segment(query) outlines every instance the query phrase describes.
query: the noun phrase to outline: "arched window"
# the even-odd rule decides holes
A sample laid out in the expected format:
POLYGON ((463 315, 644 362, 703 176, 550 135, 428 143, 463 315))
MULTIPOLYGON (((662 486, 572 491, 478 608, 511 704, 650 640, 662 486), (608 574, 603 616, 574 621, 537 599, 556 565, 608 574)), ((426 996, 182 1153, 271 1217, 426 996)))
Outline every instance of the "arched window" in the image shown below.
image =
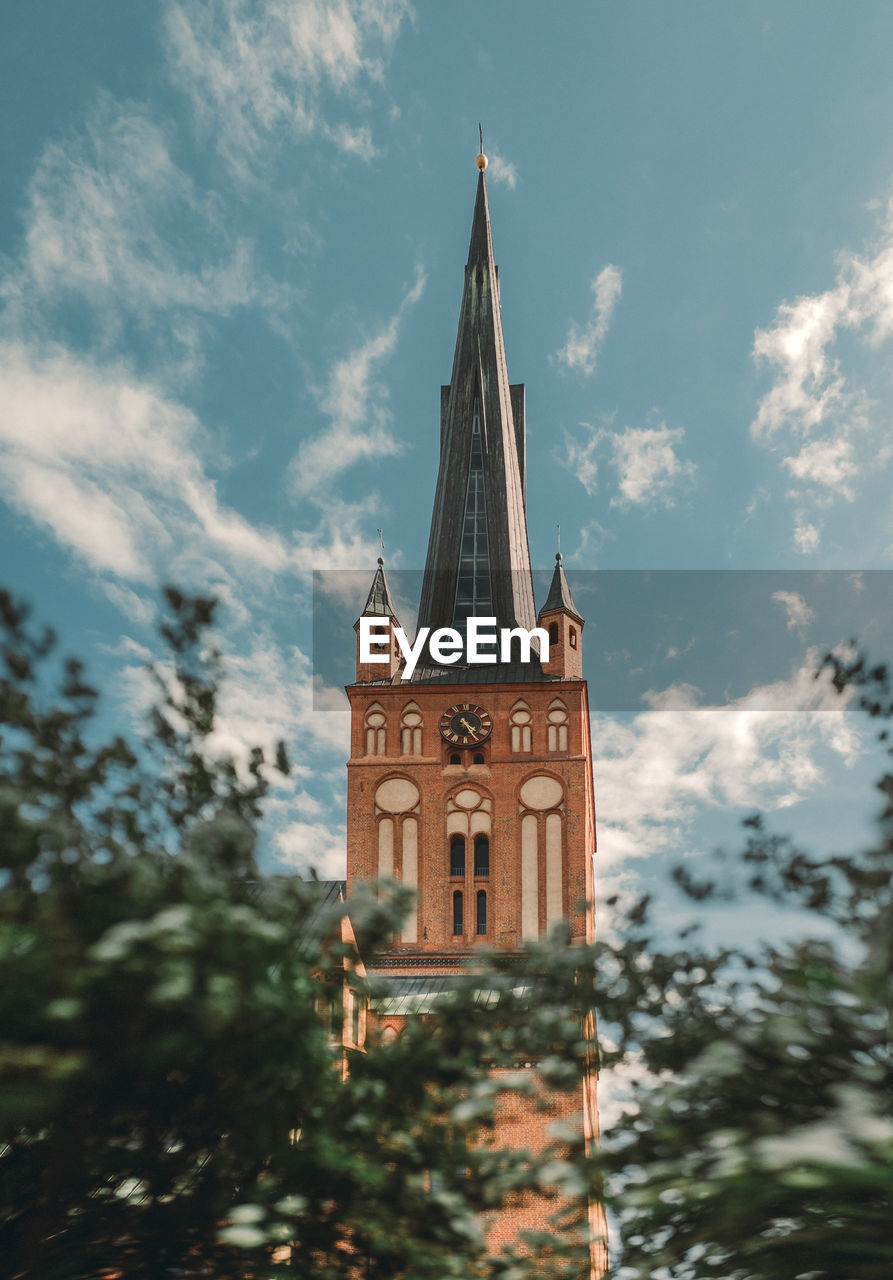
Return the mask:
POLYGON ((512 749, 513 752, 531 752, 531 730, 530 725, 531 715, 529 707, 523 700, 519 700, 513 707, 510 714, 512 749))
POLYGON ((404 707, 401 718, 401 750, 403 755, 422 755, 422 715, 420 709, 413 700, 404 707))
POLYGON ((452 753, 449 758, 449 765, 461 765, 461 756, 457 753, 452 753))
POLYGON ((552 622, 549 626, 549 634, 550 646, 554 646, 558 644, 559 640, 559 630, 557 622, 552 622))
POLYGON ((364 718, 366 755, 386 755, 386 716, 380 704, 374 703, 368 707, 364 718))
POLYGON ((476 931, 479 936, 487 935, 487 896, 486 891, 481 890, 477 892, 476 905, 476 931))
POLYGON ((568 715, 565 705, 560 699, 556 698, 550 705, 547 713, 548 727, 548 751, 568 751, 568 715))
POLYGON ((489 837, 485 834, 479 833, 474 838, 474 876, 479 877, 485 877, 489 876, 490 867, 489 862, 489 837))
POLYGON ((573 627, 569 627, 569 639, 570 647, 577 649, 577 630, 573 627))
POLYGON ((461 936, 463 932, 463 893, 457 890, 453 894, 453 936, 461 936))
POLYGON ((465 837, 460 834, 454 834, 450 840, 450 876, 464 876, 465 872, 465 837))
POLYGON ((476 753, 473 757, 473 764, 477 765, 481 765, 485 763, 485 757, 483 753, 476 753))

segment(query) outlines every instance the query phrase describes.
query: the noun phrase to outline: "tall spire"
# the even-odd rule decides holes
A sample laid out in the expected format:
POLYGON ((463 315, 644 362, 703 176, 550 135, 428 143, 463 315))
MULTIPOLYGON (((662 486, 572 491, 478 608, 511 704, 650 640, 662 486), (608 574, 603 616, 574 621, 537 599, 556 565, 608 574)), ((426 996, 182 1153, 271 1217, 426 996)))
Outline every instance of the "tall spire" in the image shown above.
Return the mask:
POLYGON ((379 556, 377 563, 377 567, 369 593, 361 616, 397 617, 391 600, 390 592, 385 574, 383 557, 379 556))
POLYGON ((419 625, 462 628, 468 616, 495 616, 499 627, 534 627, 535 617, 525 512, 525 410, 523 385, 509 386, 500 310, 498 270, 494 258, 485 176, 486 157, 478 156, 479 173, 451 381, 441 395, 441 454, 419 617, 419 625))
POLYGON ((583 619, 574 603, 563 567, 562 556, 559 550, 555 557, 556 563, 548 595, 540 610, 540 616, 556 611, 564 611, 581 623, 583 619))

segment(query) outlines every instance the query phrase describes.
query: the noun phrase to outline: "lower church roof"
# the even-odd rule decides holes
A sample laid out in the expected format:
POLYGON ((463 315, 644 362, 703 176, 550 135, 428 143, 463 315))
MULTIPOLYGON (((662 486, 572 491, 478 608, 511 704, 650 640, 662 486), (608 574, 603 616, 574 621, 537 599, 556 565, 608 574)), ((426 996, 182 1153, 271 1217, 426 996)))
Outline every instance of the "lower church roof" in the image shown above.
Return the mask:
POLYGON ((502 683, 555 682, 563 677, 544 672, 538 661, 529 663, 500 663, 493 665, 417 666, 409 680, 403 680, 399 671, 392 676, 370 681, 363 681, 363 686, 439 684, 476 684, 481 685, 502 683))

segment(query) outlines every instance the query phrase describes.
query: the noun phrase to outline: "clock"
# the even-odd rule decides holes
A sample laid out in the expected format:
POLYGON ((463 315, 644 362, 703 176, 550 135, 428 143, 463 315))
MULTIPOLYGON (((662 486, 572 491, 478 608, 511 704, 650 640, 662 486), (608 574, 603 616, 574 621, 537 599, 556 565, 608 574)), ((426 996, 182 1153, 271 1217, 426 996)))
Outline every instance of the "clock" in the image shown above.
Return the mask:
POLYGON ((493 725, 490 713, 482 706, 466 702, 448 707, 441 715, 439 723, 439 730, 443 738, 453 746, 465 746, 476 745, 485 741, 491 734, 493 725))

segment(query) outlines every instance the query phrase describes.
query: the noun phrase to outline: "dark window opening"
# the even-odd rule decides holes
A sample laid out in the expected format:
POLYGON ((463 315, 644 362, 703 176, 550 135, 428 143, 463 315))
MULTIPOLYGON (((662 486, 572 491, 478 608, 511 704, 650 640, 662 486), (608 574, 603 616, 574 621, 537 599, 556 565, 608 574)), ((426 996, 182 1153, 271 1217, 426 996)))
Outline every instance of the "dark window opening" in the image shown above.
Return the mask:
POLYGON ((575 628, 571 627, 569 630, 569 637, 570 645, 573 649, 577 647, 577 634, 575 628))
POLYGON ((452 836, 450 842, 450 876, 464 876, 465 872, 465 840, 463 836, 458 834, 452 836))
POLYGON ((463 895, 461 891, 456 891, 453 895, 453 936, 461 936, 463 932, 463 895))
POLYGON ((483 753, 476 753, 473 758, 473 763, 477 765, 485 763, 485 757, 483 753))
POLYGON ((464 637, 468 617, 483 616, 493 613, 488 529, 486 509, 480 407, 476 399, 473 413, 471 442, 461 540, 456 592, 453 614, 453 625, 464 637))
POLYGON ((461 764, 461 756, 457 753, 452 753, 449 758, 449 765, 457 765, 461 764))
POLYGON ((476 931, 479 936, 487 934, 487 895, 485 891, 481 890, 477 894, 476 931))
POLYGON ((557 623, 554 622, 549 625, 549 635, 550 645, 557 645, 559 641, 559 629, 557 623))
POLYGON ((489 875, 489 839, 487 835, 483 834, 477 834, 474 840, 474 872, 475 876, 483 877, 489 875))

